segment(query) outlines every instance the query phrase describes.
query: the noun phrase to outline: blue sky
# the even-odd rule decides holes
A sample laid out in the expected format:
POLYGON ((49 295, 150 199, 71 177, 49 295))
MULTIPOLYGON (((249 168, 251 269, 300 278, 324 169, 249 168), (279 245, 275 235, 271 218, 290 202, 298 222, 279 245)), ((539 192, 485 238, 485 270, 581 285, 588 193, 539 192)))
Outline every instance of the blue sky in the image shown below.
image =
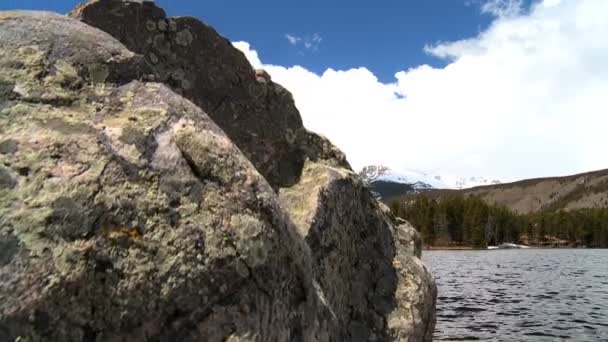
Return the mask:
POLYGON ((461 0, 383 0, 380 7, 377 1, 361 0, 331 0, 290 1, 280 0, 254 1, 222 1, 222 6, 211 5, 203 1, 199 4, 186 6, 167 0, 161 0, 170 13, 194 15, 208 22, 233 41, 249 41, 260 53, 260 57, 267 63, 281 65, 301 65, 312 71, 321 72, 328 68, 345 69, 364 66, 372 70, 381 80, 392 81, 395 73, 408 67, 426 63, 444 66, 444 61, 426 55, 422 48, 427 44, 442 40, 458 40, 476 34, 491 22, 490 16, 482 14, 478 6, 468 6, 461 0), (308 49, 302 44, 291 45, 286 38, 286 34, 309 40, 316 34, 322 39, 319 45, 308 49))
MULTIPOLYGON (((368 0, 286 0, 234 1, 158 0, 170 15, 193 15, 214 27, 246 55, 254 67, 266 69, 274 80, 291 91, 307 128, 326 136, 344 152, 355 169, 371 164, 383 164, 397 171, 422 171, 448 179, 477 176, 506 180, 563 175, 608 168, 608 141, 606 137, 608 96, 608 0, 368 0)), ((79 1, 71 0, 1 0, 0 9, 43 9, 66 13, 79 1)))
MULTIPOLYGON (((377 1, 361 0, 310 0, 306 1, 282 0, 264 0, 258 1, 240 0, 204 1, 172 0, 158 0, 157 3, 171 15, 186 15, 195 16, 214 27, 225 36, 234 41, 247 41, 258 50, 262 59, 267 63, 279 65, 301 65, 312 71, 321 72, 329 68, 344 70, 356 67, 365 67, 371 70, 383 81, 393 81, 395 72, 422 64, 444 67, 445 61, 430 56, 423 51, 424 46, 439 41, 453 41, 476 35, 487 27, 493 19, 491 15, 482 13, 479 4, 468 0, 383 0, 380 6, 377 1), (289 44, 286 34, 301 40, 295 45, 289 44), (304 47, 307 39, 312 45, 308 48, 304 47), (321 38, 314 41, 315 36, 321 38)), ((66 13, 80 1, 69 0, 1 0, 0 9, 42 9, 66 13)))

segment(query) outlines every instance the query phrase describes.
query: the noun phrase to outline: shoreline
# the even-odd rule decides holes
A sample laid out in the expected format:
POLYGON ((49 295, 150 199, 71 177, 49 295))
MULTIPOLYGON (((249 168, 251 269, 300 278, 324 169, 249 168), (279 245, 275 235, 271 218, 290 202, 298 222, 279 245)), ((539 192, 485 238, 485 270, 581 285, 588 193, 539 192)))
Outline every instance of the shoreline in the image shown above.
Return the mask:
POLYGON ((562 247, 540 246, 535 246, 527 246, 527 248, 500 248, 494 249, 480 248, 476 248, 469 246, 424 246, 422 251, 447 251, 451 250, 474 251, 479 251, 502 250, 507 250, 512 249, 516 250, 529 249, 605 249, 607 248, 584 247, 562 247))
POLYGON ((486 249, 474 248, 470 246, 423 246, 423 250, 471 250, 484 250, 486 249))

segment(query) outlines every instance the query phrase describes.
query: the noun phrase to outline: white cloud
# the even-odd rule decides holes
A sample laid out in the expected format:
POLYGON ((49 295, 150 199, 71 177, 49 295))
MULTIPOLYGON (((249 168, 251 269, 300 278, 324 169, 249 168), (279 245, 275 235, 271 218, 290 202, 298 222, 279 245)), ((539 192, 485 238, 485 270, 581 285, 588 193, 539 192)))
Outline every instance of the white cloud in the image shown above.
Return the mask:
POLYGON ((249 43, 248 42, 244 42, 240 41, 242 42, 234 42, 233 45, 238 49, 243 52, 253 68, 258 69, 263 67, 262 63, 257 52, 257 51, 251 49, 251 47, 249 43))
POLYGON ((494 15, 500 17, 507 17, 516 16, 522 13, 523 7, 523 0, 488 0, 481 4, 481 8, 482 12, 494 15))
MULTIPOLYGON (((319 75, 298 66, 290 67, 263 65, 275 80, 291 90, 307 127, 328 137, 345 152, 355 168, 374 163, 384 164, 397 170, 414 169, 463 175, 480 175, 510 179, 566 174, 608 167, 608 140, 606 133, 608 126, 608 42, 608 0, 546 0, 535 5, 525 14, 498 15, 490 27, 476 37, 454 42, 443 42, 425 47, 427 53, 450 61, 444 69, 423 65, 398 72, 394 83, 382 83, 366 67, 341 71, 330 69, 319 75)), ((246 43, 236 43, 254 63, 260 62, 256 55, 246 43)))
POLYGON ((546 7, 551 7, 559 5, 561 2, 561 0, 544 0, 542 5, 546 7))
POLYGON ((291 45, 297 45, 302 39, 302 38, 289 34, 285 34, 285 37, 291 45))
POLYGON ((320 35, 316 33, 310 38, 306 38, 304 41, 304 45, 306 49, 313 50, 317 50, 322 41, 322 39, 320 35))
POLYGON ((317 33, 315 33, 311 36, 308 35, 300 37, 289 33, 285 35, 286 40, 287 38, 288 43, 294 46, 302 45, 306 50, 317 51, 319 47, 323 40, 321 36, 317 33))

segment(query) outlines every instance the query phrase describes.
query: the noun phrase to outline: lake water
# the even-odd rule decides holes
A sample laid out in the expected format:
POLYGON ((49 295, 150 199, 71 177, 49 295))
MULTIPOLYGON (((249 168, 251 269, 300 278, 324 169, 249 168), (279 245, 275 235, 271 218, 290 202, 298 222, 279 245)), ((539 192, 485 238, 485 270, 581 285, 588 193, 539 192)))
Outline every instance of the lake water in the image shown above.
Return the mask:
POLYGON ((512 250, 469 251, 423 251, 423 259, 435 275, 438 287, 436 340, 550 341, 570 340, 575 341, 608 341, 608 250, 560 249, 518 249, 512 250))

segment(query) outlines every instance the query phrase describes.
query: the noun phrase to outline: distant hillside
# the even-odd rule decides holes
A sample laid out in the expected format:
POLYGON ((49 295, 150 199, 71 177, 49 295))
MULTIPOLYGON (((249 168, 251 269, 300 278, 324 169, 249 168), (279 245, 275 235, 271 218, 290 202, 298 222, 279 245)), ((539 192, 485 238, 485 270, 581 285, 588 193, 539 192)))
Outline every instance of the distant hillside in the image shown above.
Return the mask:
MULTIPOLYGON (((608 208, 608 169, 569 176, 531 179, 510 183, 478 187, 460 190, 434 190, 426 193, 430 197, 439 197, 446 194, 458 194, 480 196, 487 204, 505 206, 511 210, 523 214, 545 211, 553 211, 561 209, 570 210, 586 208, 608 208)), ((392 200, 387 197, 387 201, 392 200)))
POLYGON ((374 194, 376 196, 380 198, 393 198, 405 194, 415 194, 420 192, 420 190, 416 189, 413 184, 400 183, 388 181, 380 180, 369 183, 370 188, 374 194))

